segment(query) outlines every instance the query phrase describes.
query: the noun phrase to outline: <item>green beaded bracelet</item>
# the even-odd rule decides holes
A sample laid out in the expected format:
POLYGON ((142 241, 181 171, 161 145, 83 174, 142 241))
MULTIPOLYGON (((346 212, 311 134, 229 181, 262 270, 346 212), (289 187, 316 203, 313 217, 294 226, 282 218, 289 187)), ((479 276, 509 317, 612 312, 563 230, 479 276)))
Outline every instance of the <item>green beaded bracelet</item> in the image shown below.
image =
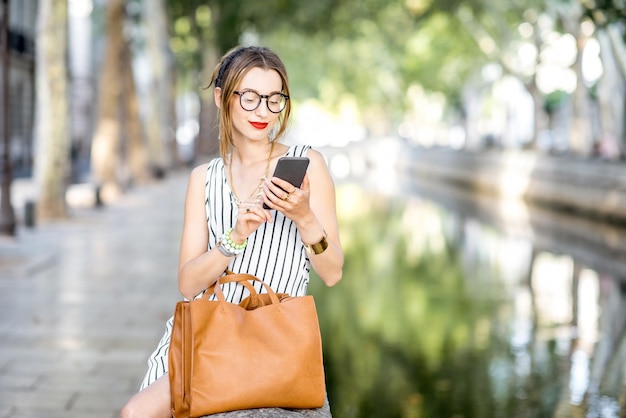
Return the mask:
POLYGON ((231 228, 226 231, 221 241, 222 246, 229 252, 235 255, 239 254, 243 252, 247 244, 247 237, 243 243, 237 244, 233 242, 230 235, 233 229, 231 228))

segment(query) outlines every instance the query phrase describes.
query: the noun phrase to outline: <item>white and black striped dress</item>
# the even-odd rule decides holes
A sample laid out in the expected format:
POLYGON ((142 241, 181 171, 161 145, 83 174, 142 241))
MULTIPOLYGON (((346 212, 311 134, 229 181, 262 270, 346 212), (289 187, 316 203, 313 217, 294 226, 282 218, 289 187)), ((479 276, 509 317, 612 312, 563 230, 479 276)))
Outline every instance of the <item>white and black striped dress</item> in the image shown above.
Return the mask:
MULTIPOLYGON (((228 269, 236 273, 248 273, 262 279, 276 292, 287 293, 293 296, 305 296, 309 279, 310 265, 299 234, 294 223, 279 212, 273 210, 274 222, 262 224, 254 233, 249 236, 247 245, 243 253, 233 258, 228 269)), ((206 174, 205 203, 209 237, 208 249, 212 249, 226 230, 234 226, 238 213, 238 208, 234 201, 232 191, 227 181, 223 159, 217 158, 209 163, 206 174)), ((173 317, 166 322, 166 330, 157 347, 148 360, 148 371, 141 385, 140 391, 168 372, 168 353, 173 321, 173 317)), ((242 286, 235 283, 228 283, 222 286, 226 300, 233 303, 238 303, 248 295, 248 291, 242 286)), ((305 156, 310 146, 291 146, 285 156, 305 156)), ((256 283, 255 288, 260 292, 264 292, 260 283, 256 283)))

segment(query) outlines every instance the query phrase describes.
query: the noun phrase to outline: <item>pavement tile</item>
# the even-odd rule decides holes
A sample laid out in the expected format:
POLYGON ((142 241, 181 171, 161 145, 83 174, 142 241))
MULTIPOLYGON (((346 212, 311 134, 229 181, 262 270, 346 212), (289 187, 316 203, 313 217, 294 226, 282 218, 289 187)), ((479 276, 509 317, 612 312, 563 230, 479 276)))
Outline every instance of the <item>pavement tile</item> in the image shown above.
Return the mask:
POLYGON ((0 418, 8 418, 13 415, 14 416, 15 409, 11 406, 0 406, 0 418))
POLYGON ((0 238, 0 306, 4 307, 0 320, 0 418, 117 417, 125 401, 136 392, 146 370, 147 359, 163 333, 166 320, 172 315, 175 303, 180 299, 177 289, 176 275, 187 173, 175 173, 164 180, 131 190, 117 201, 101 209, 73 208, 71 219, 29 227, 18 226, 17 238, 0 238))
MULTIPOLYGON (((43 411, 47 410, 54 411, 60 411, 65 410, 72 397, 72 392, 42 393, 35 390, 16 390, 3 391, 0 395, 0 402, 2 405, 9 404, 13 406, 16 412, 20 412, 15 416, 21 416, 21 411, 28 411, 34 408, 43 411)), ((47 416, 42 413, 41 417, 47 416)))
POLYGON ((18 374, 10 374, 12 375, 6 374, 0 374, 0 391, 21 390, 31 390, 35 388, 42 377, 41 373, 36 373, 30 374, 26 373, 18 374))

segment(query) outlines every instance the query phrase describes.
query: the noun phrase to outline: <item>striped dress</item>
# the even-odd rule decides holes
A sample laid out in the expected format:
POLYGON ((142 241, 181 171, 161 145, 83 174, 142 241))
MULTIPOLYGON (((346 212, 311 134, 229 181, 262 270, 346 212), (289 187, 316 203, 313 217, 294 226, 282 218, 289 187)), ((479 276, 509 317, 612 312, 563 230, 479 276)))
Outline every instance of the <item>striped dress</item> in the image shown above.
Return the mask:
MULTIPOLYGON (((287 293, 293 296, 305 296, 309 280, 310 264, 295 224, 278 211, 273 211, 274 223, 263 223, 255 232, 248 237, 248 242, 244 252, 233 258, 228 269, 236 273, 248 273, 262 279, 276 292, 287 293)), ((234 201, 233 194, 228 183, 223 160, 218 157, 209 163, 206 174, 205 203, 209 238, 208 249, 212 249, 226 230, 234 226, 238 215, 238 208, 234 201)), ((166 322, 166 330, 157 347, 148 360, 148 370, 140 388, 142 390, 167 372, 168 366, 168 353, 173 321, 173 317, 166 322)), ((238 303, 250 294, 243 286, 234 283, 228 283, 222 286, 226 300, 233 303, 238 303)), ((310 146, 291 146, 285 156, 305 156, 310 146)), ((264 292, 260 283, 255 283, 255 287, 259 293, 264 292)))

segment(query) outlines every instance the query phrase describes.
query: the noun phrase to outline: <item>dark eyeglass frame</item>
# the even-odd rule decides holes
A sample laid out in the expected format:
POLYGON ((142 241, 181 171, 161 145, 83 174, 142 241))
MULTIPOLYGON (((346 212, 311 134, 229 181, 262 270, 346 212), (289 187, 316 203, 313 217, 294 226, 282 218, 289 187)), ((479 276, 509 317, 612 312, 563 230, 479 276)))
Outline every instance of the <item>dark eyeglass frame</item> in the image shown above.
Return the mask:
POLYGON ((257 109, 260 105, 263 99, 265 99, 267 108, 270 112, 276 114, 281 113, 285 109, 289 96, 282 93, 273 93, 269 95, 263 95, 253 90, 246 90, 242 91, 234 91, 233 93, 239 96, 239 101, 240 105, 244 110, 249 111, 253 111, 257 109), (252 93, 258 95, 258 100, 255 106, 249 109, 244 106, 243 101, 243 95, 247 93, 252 93), (284 100, 282 108, 278 111, 274 111, 270 108, 269 101, 269 97, 281 96, 284 100))

